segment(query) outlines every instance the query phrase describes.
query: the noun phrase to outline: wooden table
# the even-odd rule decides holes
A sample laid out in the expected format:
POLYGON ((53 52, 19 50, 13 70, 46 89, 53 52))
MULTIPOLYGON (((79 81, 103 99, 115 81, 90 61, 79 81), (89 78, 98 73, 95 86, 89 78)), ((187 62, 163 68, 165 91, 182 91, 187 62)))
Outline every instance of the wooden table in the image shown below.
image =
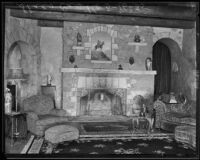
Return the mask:
MULTIPOLYGON (((27 134, 27 130, 26 117, 26 113, 18 112, 12 112, 10 113, 6 113, 5 116, 7 120, 6 123, 7 121, 6 125, 10 125, 9 120, 11 121, 11 126, 6 126, 7 128, 11 127, 11 135, 9 132, 7 134, 8 138, 10 134, 11 140, 11 146, 15 145, 14 144, 14 139, 21 138, 26 138, 27 134), (22 121, 19 120, 22 119, 22 121), (22 128, 24 129, 19 129, 22 128)), ((9 130, 10 132, 10 129, 8 129, 9 130)))

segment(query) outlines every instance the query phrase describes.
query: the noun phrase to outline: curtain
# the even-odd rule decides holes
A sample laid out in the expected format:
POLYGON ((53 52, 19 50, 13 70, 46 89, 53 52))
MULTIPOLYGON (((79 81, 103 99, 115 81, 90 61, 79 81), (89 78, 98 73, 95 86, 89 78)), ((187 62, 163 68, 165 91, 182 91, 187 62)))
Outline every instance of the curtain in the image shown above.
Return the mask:
POLYGON ((164 44, 160 42, 156 42, 156 43, 153 47, 153 53, 152 68, 157 71, 157 75, 155 76, 154 91, 154 97, 155 99, 160 95, 163 93, 168 93, 170 92, 171 78, 171 57, 169 48, 164 44))

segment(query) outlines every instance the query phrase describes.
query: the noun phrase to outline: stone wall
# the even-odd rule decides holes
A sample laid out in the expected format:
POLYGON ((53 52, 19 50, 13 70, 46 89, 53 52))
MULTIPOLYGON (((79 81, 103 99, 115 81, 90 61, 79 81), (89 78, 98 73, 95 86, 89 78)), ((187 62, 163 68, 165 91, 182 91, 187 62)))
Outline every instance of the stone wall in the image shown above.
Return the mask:
POLYGON ((196 80, 196 42, 196 28, 193 29, 186 29, 184 30, 183 39, 183 51, 182 49, 183 56, 179 61, 181 65, 180 68, 181 68, 180 79, 179 81, 181 86, 179 87, 182 88, 182 92, 186 94, 188 98, 192 100, 196 100, 196 91, 197 87, 196 80))
POLYGON ((54 85, 56 86, 55 97, 56 107, 59 108, 61 107, 61 103, 60 105, 61 99, 61 74, 60 69, 62 65, 63 42, 62 39, 62 28, 46 27, 42 27, 41 30, 41 38, 40 42, 41 50, 41 80, 40 84, 45 85, 47 85, 47 75, 51 75, 52 79, 52 85, 54 85))
POLYGON ((63 67, 72 68, 75 64, 80 68, 96 68, 117 69, 120 63, 124 69, 133 70, 145 70, 145 59, 148 57, 152 57, 152 47, 156 41, 164 37, 170 38, 177 42, 182 49, 182 40, 183 30, 181 29, 160 28, 156 27, 145 27, 122 25, 111 25, 92 23, 65 22, 64 21, 63 38, 64 43, 63 62, 63 67), (111 63, 94 63, 91 59, 91 49, 93 49, 91 45, 92 39, 91 40, 92 35, 99 32, 107 33, 110 37, 112 54, 111 63), (82 45, 77 47, 77 33, 80 33, 82 37, 82 45), (134 43, 134 39, 135 35, 140 35, 141 43, 134 43), (72 65, 69 61, 69 56, 74 54, 75 61, 72 65), (129 59, 131 56, 134 57, 135 63, 132 65, 129 64, 129 59))

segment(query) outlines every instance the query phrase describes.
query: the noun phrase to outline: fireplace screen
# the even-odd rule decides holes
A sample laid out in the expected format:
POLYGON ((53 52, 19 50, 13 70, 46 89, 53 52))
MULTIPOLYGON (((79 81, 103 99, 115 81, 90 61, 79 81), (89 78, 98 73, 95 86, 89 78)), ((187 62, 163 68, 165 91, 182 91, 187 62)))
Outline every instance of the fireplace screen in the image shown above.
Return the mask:
POLYGON ((124 113, 124 111, 122 103, 122 99, 120 95, 115 91, 110 91, 106 89, 95 89, 91 90, 88 90, 86 95, 81 97, 80 100, 80 115, 89 115, 93 116, 98 115, 98 116, 105 115, 123 115, 124 113))

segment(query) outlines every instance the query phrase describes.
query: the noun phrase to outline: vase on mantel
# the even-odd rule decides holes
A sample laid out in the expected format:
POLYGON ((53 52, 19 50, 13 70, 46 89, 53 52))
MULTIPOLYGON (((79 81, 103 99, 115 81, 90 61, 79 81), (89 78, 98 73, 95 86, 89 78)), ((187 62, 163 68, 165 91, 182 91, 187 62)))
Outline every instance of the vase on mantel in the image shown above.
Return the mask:
POLYGON ((52 76, 51 75, 47 75, 47 85, 50 86, 51 86, 52 76))

